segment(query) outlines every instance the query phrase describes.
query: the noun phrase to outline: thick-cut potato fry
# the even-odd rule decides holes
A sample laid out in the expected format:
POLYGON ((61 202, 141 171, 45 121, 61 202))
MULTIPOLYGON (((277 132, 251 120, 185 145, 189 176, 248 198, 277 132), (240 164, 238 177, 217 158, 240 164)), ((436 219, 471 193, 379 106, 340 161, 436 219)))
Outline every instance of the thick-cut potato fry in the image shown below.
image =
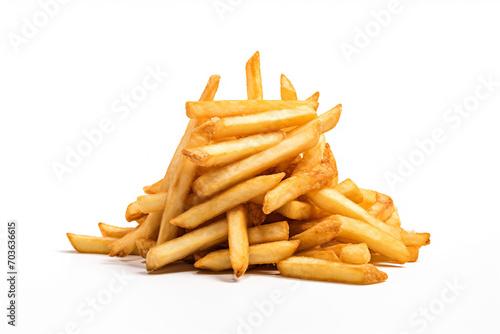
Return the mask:
POLYGON ((241 204, 227 212, 228 232, 228 237, 230 260, 235 276, 240 277, 244 274, 248 267, 249 257, 249 245, 246 214, 247 214, 244 206, 241 204))
POLYGON ((156 240, 141 238, 136 241, 136 245, 140 256, 146 259, 148 251, 155 246, 156 246, 156 240))
POLYGON ((285 204, 312 190, 317 190, 327 185, 334 176, 334 172, 331 160, 327 158, 324 158, 320 165, 313 169, 293 175, 268 192, 265 196, 263 204, 263 210, 266 215, 276 210, 285 204))
POLYGON ((322 134, 319 139, 317 144, 313 147, 304 152, 303 157, 297 164, 292 174, 293 175, 311 170, 314 168, 322 161, 325 149, 326 140, 324 135, 322 134))
POLYGON ((136 228, 132 227, 120 227, 107 224, 100 222, 98 225, 101 233, 103 237, 121 238, 122 237, 131 232, 136 228))
MULTIPOLYGON (((276 263, 291 256, 296 251, 299 241, 295 240, 291 240, 289 241, 279 241, 254 245, 249 247, 249 264, 251 265, 276 263)), ((212 252, 196 262, 194 265, 197 268, 218 271, 226 270, 231 268, 230 258, 228 249, 224 249, 218 251, 212 252)))
POLYGON ((340 261, 338 257, 335 252, 331 250, 319 249, 312 249, 304 251, 295 253, 294 256, 303 256, 318 259, 329 261, 338 262, 340 261))
POLYGON ((278 184, 284 176, 284 173, 270 175, 258 176, 243 182, 208 200, 190 209, 169 221, 175 225, 186 228, 194 228, 208 220, 238 205, 246 202, 250 200, 254 197, 263 194, 278 184))
POLYGON ((300 244, 297 250, 300 251, 312 248, 318 246, 331 240, 336 237, 340 230, 341 224, 335 221, 331 220, 323 220, 323 221, 315 225, 309 229, 290 238, 292 240, 300 240, 300 244))
POLYGON ((144 195, 137 197, 137 203, 141 212, 145 213, 149 213, 163 210, 167 196, 167 193, 155 193, 157 194, 144 195))
POLYGON ((263 96, 262 83, 260 65, 260 56, 257 50, 248 61, 246 65, 246 73, 247 91, 247 95, 249 100, 262 100, 263 96))
POLYGON ((297 94, 293 85, 289 79, 283 74, 281 74, 280 83, 280 87, 281 99, 284 100, 293 100, 293 101, 297 100, 297 94))
POLYGON ((138 205, 137 201, 133 201, 135 202, 130 203, 127 207, 125 215, 126 220, 129 222, 133 221, 143 216, 144 214, 140 209, 139 205, 138 205))
MULTIPOLYGON (((339 250, 339 257, 342 262, 354 264, 364 264, 369 263, 371 258, 371 254, 366 244, 364 243, 360 243, 356 244, 342 244, 339 250)), ((337 247, 341 245, 339 245, 331 247, 337 247)))
POLYGON ((387 274, 379 270, 374 266, 370 264, 358 265, 348 264, 340 262, 335 262, 305 257, 293 256, 278 263, 278 269, 281 275, 287 277, 314 280, 345 283, 358 284, 370 284, 384 282, 387 278, 387 274))
POLYGON ((401 227, 401 223, 400 218, 398 212, 399 211, 395 208, 392 214, 385 222, 387 224, 396 228, 400 228, 401 227))
POLYGON ((266 216, 262 210, 262 206, 258 204, 251 202, 249 202, 245 204, 247 212, 247 216, 248 226, 256 226, 260 225, 265 221, 266 217, 266 216))
POLYGON ((227 220, 224 219, 201 228, 194 230, 174 239, 172 239, 162 244, 159 244, 149 250, 146 260, 146 270, 154 270, 181 259, 199 250, 211 247, 227 240, 228 231, 227 220))
POLYGON ((289 226, 286 220, 274 223, 261 225, 249 228, 248 229, 248 240, 250 245, 255 244, 286 240, 288 240, 289 236, 289 226))
POLYGON ((390 235, 363 221, 342 216, 336 215, 325 218, 327 219, 331 219, 342 224, 337 239, 342 238, 346 238, 357 243, 366 243, 369 248, 397 262, 402 264, 408 261, 409 257, 409 253, 404 243, 400 240, 390 235))
POLYGON ((203 202, 203 199, 194 193, 192 193, 188 195, 185 202, 185 210, 187 210, 190 208, 203 202))
POLYGON ((320 94, 319 92, 315 92, 315 93, 306 99, 306 101, 311 101, 318 102, 320 94))
POLYGON ((148 214, 146 214, 140 217, 135 220, 138 224, 139 225, 141 225, 147 218, 148 214))
POLYGON ((155 194, 159 192, 160 192, 162 181, 163 183, 163 179, 161 179, 156 182, 150 185, 142 187, 145 194, 155 194))
POLYGON ((291 159, 289 159, 285 161, 280 162, 274 169, 274 173, 285 172, 289 177, 293 172, 293 171, 298 163, 301 161, 302 157, 298 154, 297 156, 291 159))
POLYGON ((299 126, 317 118, 316 111, 309 106, 305 105, 296 107, 292 109, 275 110, 256 114, 219 118, 216 122, 216 127, 212 138, 221 138, 233 136, 245 136, 278 130, 292 126, 299 126))
POLYGON ((428 233, 418 233, 414 231, 410 231, 402 230, 402 239, 405 245, 408 246, 414 246, 419 247, 427 245, 431 244, 430 243, 430 234, 428 233))
POLYGON ((310 199, 321 209, 334 214, 338 214, 361 220, 376 227, 377 228, 399 239, 401 238, 401 232, 398 230, 388 225, 367 213, 366 211, 343 195, 336 190, 331 188, 324 188, 318 191, 312 191, 307 194, 310 199))
MULTIPOLYGON (((118 240, 118 238, 108 237, 97 237, 93 236, 81 235, 71 233, 67 233, 67 237, 75 250, 80 253, 106 254, 109 254, 110 249, 110 245, 114 242, 118 240)), ((134 249, 130 254, 138 255, 137 249, 134 249)))
MULTIPOLYGON (((160 244, 177 237, 179 227, 170 223, 170 220, 184 212, 184 204, 190 190, 196 171, 196 165, 187 159, 183 158, 177 168, 169 188, 163 211, 157 243, 160 244)), ((208 144, 213 129, 214 121, 208 121, 195 129, 192 133, 188 142, 187 147, 195 147, 201 145, 208 144)))
MULTIPOLYGON (((136 246, 136 241, 140 238, 153 239, 157 239, 160 227, 162 223, 162 212, 154 212, 147 215, 146 220, 132 231, 112 244, 109 255, 122 257, 126 256, 132 252, 136 246)), ((175 175, 178 165, 183 158, 182 151, 187 145, 193 131, 196 128, 198 121, 194 119, 189 121, 184 134, 174 154, 161 184, 160 192, 166 192, 169 190, 171 181, 175 175)), ((219 84, 220 76, 214 75, 210 77, 200 98, 201 101, 212 100, 217 92, 219 84)), ((173 228, 170 232, 174 232, 173 228)))
MULTIPOLYGON (((321 134, 329 131, 335 127, 340 117, 342 109, 342 105, 340 104, 317 117, 321 124, 321 134)), ((308 128, 308 124, 300 126, 291 131, 287 133, 287 136, 293 136, 307 128, 308 128)))
POLYGON ((376 192, 376 201, 367 211, 368 213, 382 221, 386 221, 392 214, 394 210, 394 204, 392 198, 386 195, 376 192))
POLYGON ((366 210, 368 210, 372 205, 376 203, 377 199, 377 192, 372 190, 359 188, 363 196, 363 201, 358 203, 359 206, 366 210))
POLYGON ((416 246, 410 246, 408 247, 407 247, 410 254, 410 258, 408 262, 416 262, 418 259, 419 255, 419 251, 420 247, 416 246))
POLYGON ((204 119, 216 117, 228 117, 254 114, 276 110, 291 109, 302 106, 309 106, 317 111, 318 105, 317 101, 312 100, 300 101, 265 100, 221 100, 217 101, 197 102, 186 102, 186 113, 189 118, 193 118, 204 119))
POLYGON ((200 176, 193 184, 193 189, 195 193, 201 197, 208 197, 244 180, 248 179, 272 167, 285 160, 293 158, 302 152, 318 143, 320 123, 318 122, 312 124, 310 128, 305 131, 299 133, 295 136, 289 137, 268 149, 253 155, 247 158, 200 176))
POLYGON ((184 149, 183 153, 186 158, 198 165, 205 166, 225 165, 242 159, 271 147, 285 139, 285 134, 281 131, 267 133, 254 135, 234 140, 227 141, 215 144, 184 149))
POLYGON ((346 179, 337 185, 333 187, 336 190, 355 203, 359 203, 363 201, 363 195, 360 190, 354 182, 350 179, 346 179))
POLYGON ((279 208, 275 211, 288 218, 296 220, 303 220, 320 218, 329 215, 315 206, 309 203, 297 200, 292 200, 279 208))

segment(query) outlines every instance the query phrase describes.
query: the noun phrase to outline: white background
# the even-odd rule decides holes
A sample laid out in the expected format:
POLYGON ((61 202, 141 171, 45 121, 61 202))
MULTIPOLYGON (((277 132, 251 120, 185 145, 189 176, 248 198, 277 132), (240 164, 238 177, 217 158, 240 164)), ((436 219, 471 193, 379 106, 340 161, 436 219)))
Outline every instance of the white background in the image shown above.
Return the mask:
MULTIPOLYGON (((453 105, 472 101, 481 76, 500 82, 499 5, 492 1, 401 1, 401 11, 348 62, 340 47, 342 42, 353 44, 356 30, 375 20, 369 12, 387 9, 387 1, 238 1, 220 18, 212 1, 74 1, 61 6, 55 16, 15 52, 8 33, 21 34, 22 25, 41 9, 37 1, 7 1, 0 4, 0 137, 0 220, 5 234, 7 219, 17 219, 19 226, 18 328, 7 326, 2 305, 2 333, 46 333, 87 333, 141 333, 162 331, 172 333, 299 333, 303 332, 368 333, 498 333, 499 289, 498 243, 499 131, 500 85, 458 124, 442 118, 453 105), (371 286, 354 286, 284 279, 269 271, 250 272, 236 283, 229 272, 216 275, 199 272, 186 265, 173 265, 155 276, 146 273, 143 259, 75 254, 66 238, 65 232, 98 235, 98 221, 129 227, 124 218, 125 207, 141 193, 141 187, 162 177, 187 122, 184 109, 185 101, 198 99, 210 74, 222 75, 217 99, 246 99, 244 62, 257 50, 261 52, 264 98, 279 99, 279 75, 284 72, 292 81, 301 100, 320 90, 320 113, 342 102, 343 114, 337 127, 327 135, 338 162, 340 179, 352 178, 359 186, 390 193, 399 209, 404 227, 432 233, 432 244, 422 249, 418 263, 383 267, 390 277, 385 283, 371 286), (59 181, 51 164, 64 161, 68 146, 74 149, 85 138, 82 132, 94 129, 107 117, 115 126, 81 163, 59 181), (170 72, 167 78, 122 120, 112 111, 112 103, 141 83, 148 66, 170 72), (393 189, 386 180, 387 172, 397 172, 400 159, 418 155, 416 142, 430 137, 434 128, 442 128, 447 139, 438 145, 393 189), (122 291, 110 294, 108 286, 117 273, 127 277, 122 291), (86 303, 95 297, 112 297, 92 316, 86 303), (275 294, 282 297, 264 312, 256 304, 268 305, 275 294), (459 284, 454 294, 447 286, 459 284)), ((1 305, 7 304, 5 279, 0 285, 1 305)), ((5 237, 3 233, 2 258, 6 258, 5 237)))

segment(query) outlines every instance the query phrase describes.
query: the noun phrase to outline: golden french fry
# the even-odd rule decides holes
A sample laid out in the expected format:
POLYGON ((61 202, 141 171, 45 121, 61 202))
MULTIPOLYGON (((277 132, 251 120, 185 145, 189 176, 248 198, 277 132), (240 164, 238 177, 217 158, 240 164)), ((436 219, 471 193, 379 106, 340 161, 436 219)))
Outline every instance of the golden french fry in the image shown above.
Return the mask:
POLYGON ((337 214, 361 220, 399 239, 401 238, 401 233, 399 230, 392 227, 372 216, 362 208, 334 189, 330 188, 324 188, 318 191, 312 191, 307 194, 309 198, 313 201, 313 203, 323 210, 333 214, 337 214))
POLYGON ((140 217, 135 220, 138 224, 139 225, 141 225, 147 218, 148 214, 146 214, 140 217))
POLYGON ((251 202, 249 202, 245 204, 247 212, 248 227, 249 226, 256 226, 260 225, 265 221, 266 217, 266 216, 262 210, 262 206, 258 204, 251 202))
POLYGON ((409 255, 407 248, 403 242, 389 234, 378 229, 374 226, 360 220, 350 218, 338 215, 334 215, 326 218, 327 219, 331 219, 342 224, 337 238, 346 238, 357 243, 366 243, 369 248, 397 262, 402 264, 408 261, 409 255))
POLYGON ((359 188, 363 196, 363 198, 362 202, 359 202, 358 205, 364 209, 367 210, 374 204, 376 203, 377 199, 377 192, 372 190, 359 188))
POLYGON ((304 152, 303 157, 297 164, 292 174, 293 175, 311 170, 314 168, 322 161, 325 149, 326 140, 324 135, 322 134, 319 139, 317 144, 313 147, 304 152))
POLYGON ((236 277, 240 277, 244 274, 248 267, 249 261, 249 244, 247 226, 246 211, 244 206, 241 204, 227 212, 228 232, 228 240, 229 246, 230 262, 236 277))
POLYGON ((293 236, 290 240, 300 240, 300 244, 297 250, 300 251, 312 248, 318 246, 331 240, 336 237, 340 230, 341 226, 338 222, 331 220, 324 220, 303 232, 293 236))
MULTIPOLYGON (((249 247, 249 264, 251 265, 276 263, 293 255, 300 241, 294 240, 289 241, 279 241, 254 245, 249 247)), ((218 271, 229 269, 231 268, 230 258, 228 249, 223 249, 211 253, 199 260, 193 265, 197 268, 218 271)))
POLYGON ((317 118, 316 111, 309 106, 305 105, 296 107, 292 109, 275 110, 256 114, 219 118, 216 122, 216 127, 213 136, 214 139, 235 136, 246 136, 266 132, 274 131, 293 126, 298 126, 317 118))
MULTIPOLYGON (((359 243, 357 244, 340 244, 342 245, 339 250, 339 257, 342 262, 353 264, 365 264, 370 262, 371 258, 371 254, 368 247, 365 243, 359 243)), ((341 245, 339 245, 331 247, 337 247, 341 245)))
MULTIPOLYGON (((109 254, 110 249, 110 245, 114 242, 118 240, 118 238, 108 237, 97 237, 93 236, 81 235, 71 233, 67 233, 67 237, 75 250, 80 253, 106 254, 109 254)), ((137 249, 134 249, 130 254, 138 255, 137 249)))
POLYGON ((359 203, 363 201, 363 195, 360 190, 354 182, 350 179, 346 179, 337 185, 333 187, 333 188, 346 197, 355 203, 359 203))
POLYGON ((285 172, 288 178, 291 174, 292 174, 297 164, 301 161, 302 158, 299 154, 295 157, 281 162, 274 168, 274 172, 277 173, 281 172, 285 172))
POLYGON ((285 134, 280 131, 254 135, 234 140, 226 141, 220 143, 184 149, 183 153, 186 158, 198 165, 205 166, 225 165, 242 159, 271 147, 285 139, 285 134))
POLYGON ((154 270, 181 259, 199 250, 211 247, 227 240, 228 231, 227 220, 224 219, 219 221, 192 231, 185 234, 179 237, 158 245, 150 249, 146 258, 146 270, 154 270))
POLYGON ((194 228, 208 220, 238 205, 246 202, 250 200, 254 197, 263 194, 278 184, 284 176, 284 173, 270 175, 258 176, 243 182, 208 200, 190 209, 171 220, 171 224, 186 228, 194 228))
POLYGON ((414 231, 410 231, 402 230, 402 239, 405 245, 408 246, 414 246, 419 247, 427 245, 431 244, 430 243, 430 234, 428 233, 418 233, 414 231))
POLYGON ((150 185, 142 187, 145 194, 155 194, 159 192, 160 192, 162 181, 163 183, 163 179, 160 179, 160 180, 150 185))
POLYGON ((137 203, 139 208, 141 212, 145 213, 149 213, 163 210, 167 196, 167 193, 155 193, 157 194, 144 195, 137 197, 137 203))
POLYGON ((281 74, 280 83, 281 100, 292 100, 294 101, 297 100, 297 94, 290 80, 283 74, 281 74))
POLYGON ((206 118, 220 117, 218 118, 226 117, 247 115, 278 110, 288 109, 292 109, 299 107, 309 106, 317 111, 318 105, 317 101, 312 100, 300 101, 265 100, 218 100, 220 101, 186 102, 186 113, 189 118, 208 119, 206 118))
POLYGON ((294 236, 303 232, 311 228, 321 222, 323 218, 321 219, 305 221, 293 221, 289 222, 290 236, 294 236))
POLYGON ((247 95, 249 100, 262 100, 263 96, 262 83, 260 65, 260 56, 257 50, 248 61, 246 65, 246 73, 247 91, 247 95))
POLYGON ((387 274, 379 270, 374 266, 370 264, 358 265, 348 264, 340 262, 335 262, 306 257, 293 256, 278 263, 278 269, 281 275, 287 277, 303 279, 356 284, 370 284, 384 282, 387 278, 387 274))
POLYGON ((368 213, 382 221, 386 221, 389 217, 390 218, 394 210, 394 204, 392 198, 386 195, 376 192, 376 201, 367 211, 368 213))
MULTIPOLYGON (((137 227, 131 232, 112 244, 109 255, 122 257, 126 256, 132 252, 136 246, 136 242, 139 238, 154 239, 158 237, 159 230, 162 223, 162 211, 148 214, 144 222, 137 227)), ((174 176, 181 159, 183 160, 182 151, 186 146, 190 138, 193 131, 196 127, 198 122, 197 120, 190 120, 183 136, 168 167, 164 178, 161 184, 160 192, 167 192, 170 187, 170 183, 174 176)), ((201 101, 213 99, 218 88, 220 76, 214 75, 210 77, 205 89, 200 98, 201 101)), ((169 231, 174 233, 174 228, 169 231)))
POLYGON ((276 210, 285 204, 312 190, 317 190, 327 185, 334 176, 334 171, 331 165, 331 160, 327 158, 324 158, 320 165, 311 170, 295 174, 281 182, 278 186, 268 192, 265 196, 263 204, 263 210, 266 215, 276 210))
POLYGON ((132 232, 134 229, 134 227, 119 227, 107 224, 100 222, 98 225, 101 233, 103 237, 121 238, 122 237, 128 233, 132 232))
POLYGON ((288 240, 289 234, 289 226, 286 220, 274 223, 261 225, 249 228, 248 229, 248 239, 250 245, 278 241, 288 240))
MULTIPOLYGON (((321 133, 327 132, 334 128, 338 122, 342 111, 342 105, 340 104, 319 116, 318 118, 321 124, 321 133)), ((300 126, 287 133, 287 136, 293 136, 307 128, 308 124, 300 126)))
POLYGON ((275 211, 288 218, 296 220, 304 220, 320 218, 330 214, 324 212, 315 206, 309 203, 297 200, 292 200, 279 208, 275 211))
POLYGON ((319 92, 315 92, 315 93, 305 100, 307 101, 311 101, 318 102, 320 94, 319 92))
POLYGON ((144 214, 140 209, 139 205, 138 205, 137 201, 130 203, 127 207, 127 209, 125 215, 126 220, 129 222, 133 221, 143 216, 144 214))
POLYGON ((399 211, 395 208, 391 216, 384 222, 387 224, 396 228, 400 228, 401 227, 401 223, 400 218, 398 212, 399 211))
POLYGON ((277 144, 263 151, 244 159, 200 176, 193 184, 193 189, 196 194, 201 197, 208 197, 244 180, 248 179, 278 164, 283 161, 293 158, 302 152, 313 146, 317 143, 319 136, 319 129, 321 125, 319 122, 315 122, 305 131, 299 133, 295 136, 289 137, 277 144))
POLYGON ((340 261, 335 252, 331 250, 317 249, 311 249, 304 251, 295 253, 294 256, 303 256, 318 259, 329 261, 338 262, 340 261))
POLYGON ((418 246, 410 246, 408 247, 407 247, 410 254, 410 258, 408 262, 416 262, 418 259, 419 255, 419 251, 420 247, 418 246))
POLYGON ((136 241, 136 245, 140 256, 146 259, 148 251, 155 246, 156 246, 156 240, 141 238, 136 241))

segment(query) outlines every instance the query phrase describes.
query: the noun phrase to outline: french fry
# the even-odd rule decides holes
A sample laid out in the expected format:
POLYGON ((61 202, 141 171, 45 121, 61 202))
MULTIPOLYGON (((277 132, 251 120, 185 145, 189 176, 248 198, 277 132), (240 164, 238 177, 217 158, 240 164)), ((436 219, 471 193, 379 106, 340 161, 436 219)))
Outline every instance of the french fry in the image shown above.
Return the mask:
POLYGON ((289 226, 286 220, 274 223, 261 225, 249 228, 248 229, 248 240, 250 245, 278 241, 288 240, 289 234, 289 226))
POLYGON ((285 172, 289 177, 293 172, 293 171, 298 163, 301 161, 302 158, 299 154, 295 157, 281 162, 275 167, 274 172, 276 173, 285 172))
POLYGON ((315 146, 304 152, 303 157, 297 164, 292 174, 293 175, 311 170, 314 168, 322 161, 325 149, 326 140, 324 135, 322 134, 319 139, 317 144, 315 146))
POLYGON ((278 269, 281 275, 287 277, 303 279, 356 284, 370 284, 384 282, 387 278, 387 274, 379 270, 371 264, 357 265, 348 264, 340 262, 335 262, 306 257, 294 256, 278 263, 278 269))
POLYGON ((201 176, 193 182, 193 189, 196 194, 201 197, 208 197, 244 180, 248 179, 272 167, 285 160, 293 158, 302 152, 313 146, 317 143, 319 136, 319 131, 321 124, 315 121, 307 130, 299 133, 295 136, 289 137, 277 144, 264 151, 255 154, 249 157, 216 170, 208 173, 201 176))
POLYGON ((406 263, 409 258, 409 254, 408 250, 403 242, 389 234, 378 229, 372 225, 362 221, 338 215, 334 215, 326 218, 341 223, 341 227, 339 232, 338 237, 355 241, 357 243, 366 243, 369 248, 401 264, 406 263))
POLYGON ((360 190, 354 182, 350 179, 346 179, 337 185, 333 187, 333 188, 346 197, 355 203, 359 203, 363 201, 363 195, 360 190))
POLYGON ((381 221, 385 221, 390 218, 394 210, 394 204, 392 198, 386 195, 376 192, 376 201, 367 211, 367 212, 381 221))
POLYGON ((290 238, 292 240, 300 240, 300 244, 297 250, 301 251, 315 247, 327 242, 333 239, 339 233, 341 225, 335 221, 326 219, 321 222, 315 225, 309 229, 290 238))
MULTIPOLYGON (((76 251, 80 253, 106 254, 109 254, 110 249, 110 245, 114 242, 118 240, 118 238, 108 237, 97 237, 93 236, 81 235, 71 233, 67 233, 67 236, 71 244, 76 251)), ((130 254, 138 255, 137 249, 134 249, 130 254)))
MULTIPOLYGON (((276 263, 291 256, 295 251, 299 244, 299 240, 291 240, 289 241, 279 241, 254 245, 249 247, 249 265, 266 264, 276 263)), ((193 265, 197 268, 218 271, 226 270, 231 268, 230 258, 228 249, 223 249, 211 253, 199 260, 193 265)))
POLYGON ((260 134, 258 134, 234 140, 227 141, 215 144, 184 149, 183 152, 184 156, 189 160, 198 165, 207 166, 225 165, 242 159, 271 147, 285 139, 285 134, 279 131, 260 134))
POLYGON ((138 224, 139 225, 141 225, 147 218, 148 214, 146 214, 140 217, 135 220, 138 224))
MULTIPOLYGON (((321 124, 321 133, 327 132, 334 128, 337 124, 339 120, 342 110, 342 105, 340 104, 317 117, 321 124)), ((293 136, 300 132, 308 127, 307 124, 298 127, 291 131, 287 133, 287 136, 293 136)))
POLYGON ((295 174, 281 182, 278 186, 268 192, 265 196, 263 204, 263 210, 265 214, 268 214, 283 206, 285 204, 312 190, 317 190, 327 185, 334 176, 334 171, 331 165, 332 163, 330 159, 326 158, 325 157, 319 166, 311 170, 295 174))
POLYGON ((167 196, 167 193, 155 193, 157 194, 144 195, 137 197, 137 203, 139 208, 142 213, 149 213, 163 210, 167 196))
POLYGON ((409 258, 408 262, 416 262, 418 259, 419 255, 419 251, 420 247, 416 246, 411 246, 407 247, 410 254, 410 258, 409 258))
POLYGON ((244 206, 241 204, 227 212, 228 232, 228 237, 230 260, 231 266, 233 269, 236 277, 240 277, 244 274, 248 267, 249 261, 249 244, 247 226, 246 211, 244 206))
MULTIPOLYGON (((153 239, 157 239, 160 227, 162 223, 162 212, 154 212, 149 214, 144 222, 133 231, 113 243, 109 255, 122 257, 126 256, 132 252, 136 246, 136 241, 140 238, 153 239)), ((160 192, 167 192, 170 187, 171 180, 174 176, 178 166, 183 157, 181 152, 186 146, 190 138, 193 131, 196 127, 198 122, 194 119, 189 121, 188 125, 167 169, 166 173, 161 185, 160 192)), ((209 78, 209 80, 200 98, 201 101, 212 100, 217 92, 219 84, 220 76, 214 75, 209 78)), ((176 231, 172 228, 169 233, 173 235, 176 231)))
POLYGON ((402 230, 402 239, 405 245, 410 247, 411 246, 419 247, 424 246, 430 244, 430 234, 428 233, 418 233, 414 231, 410 231, 402 230))
POLYGON ((346 263, 355 264, 364 264, 369 263, 371 258, 371 254, 366 244, 364 243, 358 243, 356 244, 341 244, 334 246, 330 246, 334 248, 337 247, 339 250, 338 255, 341 261, 346 263))
POLYGON ((313 205, 309 203, 297 200, 292 200, 279 208, 275 211, 288 218, 296 220, 304 220, 320 218, 330 214, 324 212, 313 205))
POLYGON ((281 100, 292 100, 294 101, 297 100, 297 94, 290 80, 283 74, 281 74, 280 83, 281 100))
MULTIPOLYGON (((119 227, 107 224, 100 222, 98 225, 101 233, 103 237, 105 237, 120 238, 133 231, 135 227, 119 227)), ((109 254, 109 249, 108 252, 109 254)))
POLYGON ((256 114, 271 111, 289 109, 293 109, 299 107, 309 106, 317 111, 318 105, 317 101, 312 100, 300 101, 265 100, 218 100, 220 101, 186 102, 186 113, 189 118, 206 119, 217 117, 221 118, 226 117, 256 114))
POLYGON ((266 216, 262 210, 262 206, 258 204, 250 202, 249 202, 245 204, 247 212, 248 227, 249 226, 256 226, 260 225, 265 221, 266 217, 266 216))
POLYGON ((160 180, 150 185, 142 187, 145 194, 155 194, 159 192, 160 192, 162 181, 163 183, 163 179, 160 179, 160 180))
POLYGON ((317 118, 316 111, 309 106, 305 105, 289 109, 276 110, 254 114, 219 118, 216 122, 216 127, 213 136, 214 139, 235 136, 245 136, 278 130, 292 126, 298 126, 317 118))
POLYGON ((181 259, 199 250, 211 247, 227 240, 228 231, 227 220, 224 219, 201 228, 194 230, 174 239, 158 245, 150 249, 146 258, 146 270, 154 270, 181 259))
POLYGON ((392 227, 372 216, 358 205, 347 198, 336 190, 331 188, 324 188, 318 191, 312 191, 307 194, 310 199, 321 209, 330 213, 342 215, 363 221, 399 239, 401 238, 401 233, 399 230, 392 227))
POLYGON ((303 232, 313 227, 322 221, 322 219, 317 219, 319 220, 299 221, 293 221, 289 222, 290 236, 294 236, 303 232))
POLYGON ((377 192, 372 190, 359 188, 363 196, 363 201, 358 203, 359 206, 366 210, 368 210, 372 205, 376 203, 377 199, 377 192))
POLYGON ((340 261, 338 257, 335 252, 331 250, 317 249, 312 249, 304 251, 295 253, 294 256, 303 256, 318 259, 329 261, 338 262, 340 261))
POLYGON ((246 70, 247 92, 248 100, 262 100, 263 96, 262 83, 260 65, 260 56, 257 50, 248 61, 246 65, 246 70))
POLYGON ((398 212, 399 211, 395 208, 391 216, 384 222, 387 224, 396 228, 400 228, 401 227, 401 223, 400 218, 398 212))
POLYGON ((320 94, 319 92, 316 92, 308 98, 307 97, 306 101, 317 102, 318 102, 320 94))
POLYGON ((148 251, 155 246, 156 246, 156 240, 141 238, 136 241, 136 245, 140 256, 146 259, 148 251))
POLYGON ((138 205, 137 201, 133 201, 135 202, 130 203, 127 207, 125 215, 126 220, 129 222, 133 221, 143 216, 144 214, 140 209, 139 205, 138 205))
POLYGON ((268 175, 258 176, 243 182, 208 200, 190 209, 169 221, 174 225, 191 229, 196 227, 206 221, 238 205, 246 202, 257 196, 261 195, 277 185, 285 175, 283 173, 268 175))

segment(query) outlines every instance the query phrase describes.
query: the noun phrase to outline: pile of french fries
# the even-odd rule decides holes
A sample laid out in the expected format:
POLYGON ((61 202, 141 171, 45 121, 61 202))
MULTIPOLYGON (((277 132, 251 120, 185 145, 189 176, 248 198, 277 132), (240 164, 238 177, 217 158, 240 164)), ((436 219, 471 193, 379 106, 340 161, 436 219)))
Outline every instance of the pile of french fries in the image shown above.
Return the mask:
POLYGON ((126 208, 126 220, 138 222, 136 227, 120 227, 99 223, 102 237, 66 234, 77 252, 107 254, 120 257, 136 254, 145 258, 147 271, 156 270, 179 260, 193 263, 196 268, 217 271, 232 269, 238 278, 255 265, 276 265, 281 275, 294 278, 357 284, 379 283, 387 280, 387 275, 372 264, 389 260, 400 264, 417 261, 420 247, 430 244, 430 234, 404 230, 392 199, 387 195, 371 190, 359 188, 351 179, 339 183, 336 161, 324 134, 336 126, 343 108, 339 105, 317 116, 319 92, 304 100, 298 100, 294 87, 286 76, 281 75, 281 100, 263 100, 259 53, 255 52, 246 65, 247 90, 248 100, 214 100, 221 76, 215 75, 210 78, 198 102, 186 102, 186 113, 190 120, 163 179, 142 189, 146 192, 126 208))

